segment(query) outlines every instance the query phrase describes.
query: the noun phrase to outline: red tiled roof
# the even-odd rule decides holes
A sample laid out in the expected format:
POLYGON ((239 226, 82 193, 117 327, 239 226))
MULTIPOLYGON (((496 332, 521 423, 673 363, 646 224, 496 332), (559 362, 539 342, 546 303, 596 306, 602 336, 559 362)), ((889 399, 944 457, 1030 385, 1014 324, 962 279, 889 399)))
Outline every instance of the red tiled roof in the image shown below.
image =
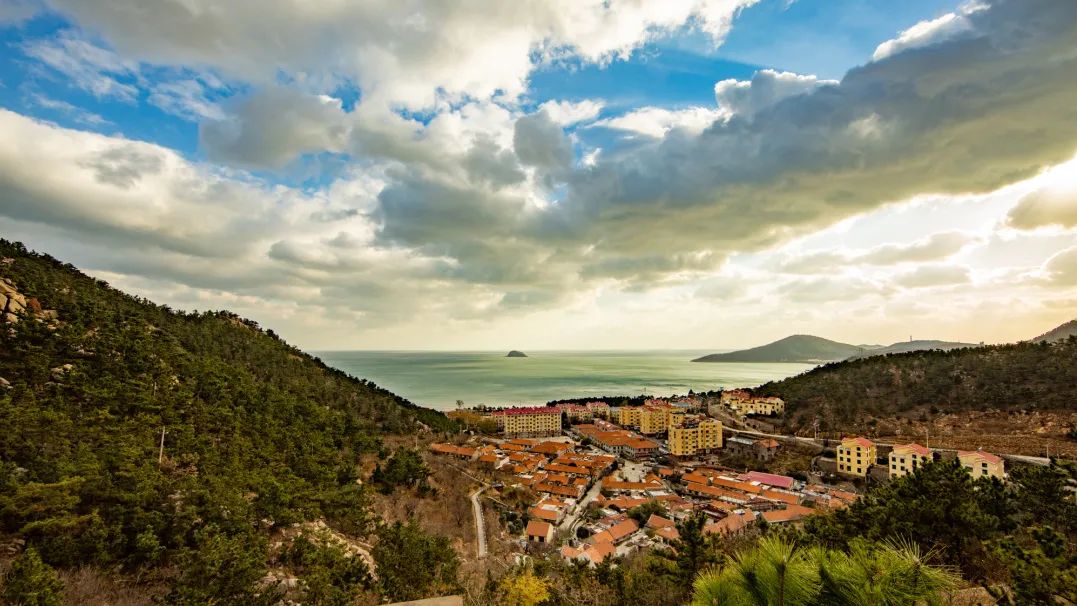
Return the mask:
POLYGON ((704 529, 704 533, 712 533, 731 534, 740 531, 757 518, 756 513, 750 510, 746 510, 741 513, 732 512, 723 519, 716 522, 705 525, 704 529))
POLYGON ((911 443, 903 445, 895 445, 892 451, 896 453, 907 452, 911 452, 919 455, 923 457, 928 457, 932 456, 932 451, 927 447, 914 443, 911 443))
POLYGON ((534 452, 544 454, 556 455, 566 450, 570 450, 574 447, 568 443, 553 441, 545 441, 531 447, 531 452, 534 452))
POLYGON ((794 478, 787 476, 753 471, 746 474, 743 478, 747 481, 753 481, 780 488, 789 489, 793 487, 795 482, 794 478))
POLYGON ((959 458, 969 456, 981 458, 985 461, 993 464, 1002 462, 1002 458, 984 451, 978 450, 976 451, 959 451, 958 454, 959 458))
POLYGON ((527 523, 526 532, 527 536, 548 537, 552 531, 552 527, 549 523, 539 520, 533 520, 527 523))
POLYGON ((560 410, 554 407, 518 407, 516 408, 506 408, 497 410, 489 414, 496 416, 509 415, 541 414, 560 415, 560 410))
POLYGON ((797 505, 788 505, 785 509, 768 511, 764 512, 762 516, 768 523, 781 523, 799 520, 815 513, 817 511, 810 508, 797 505))
POLYGON ((869 449, 873 447, 874 443, 870 440, 866 438, 862 437, 854 437, 850 436, 850 437, 843 438, 842 443, 843 445, 848 442, 860 445, 862 448, 869 449))
POLYGON ((629 536, 639 530, 639 527, 635 520, 627 519, 610 528, 607 532, 613 537, 613 541, 616 542, 628 537, 629 536))
POLYGON ((799 503, 799 499, 798 495, 791 493, 778 491, 776 490, 765 489, 762 494, 762 497, 770 500, 782 502, 795 505, 799 503))
POLYGON ((446 444, 435 443, 430 445, 430 450, 437 454, 449 454, 459 456, 470 457, 477 453, 475 449, 446 444))
POLYGON ((721 477, 715 477, 711 479, 711 484, 717 486, 721 486, 745 492, 757 494, 761 493, 763 489, 759 486, 748 483, 721 477))
POLYGON ((541 507, 534 507, 529 510, 529 514, 534 517, 547 522, 552 522, 556 523, 560 517, 560 512, 553 509, 548 509, 541 507))
POLYGON ((663 517, 653 513, 647 520, 647 526, 653 528, 662 528, 675 527, 675 523, 674 521, 663 517))
POLYGON ((674 541, 679 539, 679 531, 674 527, 663 527, 655 530, 655 535, 667 540, 668 541, 674 541))

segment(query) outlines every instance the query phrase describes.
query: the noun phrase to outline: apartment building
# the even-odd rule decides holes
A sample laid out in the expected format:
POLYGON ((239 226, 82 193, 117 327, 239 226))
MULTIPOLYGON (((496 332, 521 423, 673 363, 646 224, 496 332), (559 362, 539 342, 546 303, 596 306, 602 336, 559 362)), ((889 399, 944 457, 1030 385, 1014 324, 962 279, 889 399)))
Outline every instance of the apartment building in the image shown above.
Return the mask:
POLYGON ((497 421, 499 429, 505 437, 542 437, 559 435, 561 431, 561 410, 554 407, 531 407, 527 408, 509 408, 493 411, 489 416, 497 421))
POLYGON ((919 444, 911 443, 909 444, 895 446, 888 457, 890 478, 902 477, 911 473, 920 467, 933 460, 933 454, 931 450, 919 444))
POLYGON ((668 431, 668 445, 670 452, 673 456, 684 457, 694 456, 699 453, 712 451, 722 447, 722 425, 720 421, 703 417, 687 418, 678 426, 670 427, 668 431))
POLYGON ((866 477, 869 469, 876 461, 877 454, 876 445, 872 441, 862 437, 845 437, 837 449, 837 469, 840 474, 859 477, 866 477))

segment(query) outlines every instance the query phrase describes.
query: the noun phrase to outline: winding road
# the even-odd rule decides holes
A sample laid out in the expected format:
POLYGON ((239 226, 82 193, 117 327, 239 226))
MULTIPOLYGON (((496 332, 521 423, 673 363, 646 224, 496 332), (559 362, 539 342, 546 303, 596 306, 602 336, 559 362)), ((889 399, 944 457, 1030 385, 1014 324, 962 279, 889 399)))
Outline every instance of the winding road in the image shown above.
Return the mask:
POLYGON ((481 503, 478 496, 486 489, 485 485, 469 495, 471 502, 475 521, 477 542, 478 558, 484 558, 487 554, 487 545, 485 523, 481 503))

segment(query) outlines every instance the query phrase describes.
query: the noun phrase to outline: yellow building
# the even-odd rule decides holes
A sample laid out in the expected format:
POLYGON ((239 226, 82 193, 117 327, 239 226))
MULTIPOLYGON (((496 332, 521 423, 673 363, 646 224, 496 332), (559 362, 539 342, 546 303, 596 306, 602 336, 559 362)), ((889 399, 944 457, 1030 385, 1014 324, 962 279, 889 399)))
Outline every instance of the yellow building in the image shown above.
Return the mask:
POLYGON ((839 473, 852 476, 865 477, 869 469, 876 462, 876 445, 871 441, 862 437, 847 437, 842 440, 841 444, 837 449, 837 468, 839 473))
POLYGON ((968 470, 974 479, 990 477, 1001 479, 1005 479, 1004 467, 1004 463, 1001 458, 992 454, 978 450, 979 451, 959 451, 958 455, 961 465, 968 470))
POLYGON ((908 444, 895 446, 889 455, 889 478, 902 477, 911 473, 920 467, 933 460, 932 450, 918 444, 912 443, 908 444))
POLYGON ((668 407, 658 406, 643 406, 640 415, 640 419, 638 427, 641 433, 647 435, 651 435, 667 431, 670 410, 668 407))
POLYGON ((619 426, 626 427, 639 428, 642 409, 642 407, 634 406, 623 406, 619 409, 617 422, 619 426))
POLYGON ((763 397, 759 398, 751 398, 738 404, 737 410, 743 414, 767 415, 770 416, 780 415, 784 413, 785 403, 781 398, 775 397, 763 397))
POLYGON ((490 414, 498 423, 499 428, 506 437, 541 437, 559 435, 561 431, 561 410, 554 407, 532 407, 530 408, 509 408, 496 411, 490 414))
POLYGON ((703 417, 698 417, 684 420, 680 425, 668 428, 668 446, 671 454, 675 456, 693 456, 701 452, 711 451, 721 448, 723 443, 722 426, 720 421, 703 417))

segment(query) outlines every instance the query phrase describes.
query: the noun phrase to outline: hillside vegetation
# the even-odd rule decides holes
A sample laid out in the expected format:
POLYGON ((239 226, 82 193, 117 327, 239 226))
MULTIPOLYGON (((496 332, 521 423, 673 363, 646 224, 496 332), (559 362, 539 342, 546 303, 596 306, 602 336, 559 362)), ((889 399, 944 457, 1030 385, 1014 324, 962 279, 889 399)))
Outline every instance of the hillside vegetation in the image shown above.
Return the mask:
POLYGON ((21 316, 0 321, 0 453, 0 528, 5 540, 25 542, 48 565, 71 568, 86 565, 135 572, 144 579, 162 578, 172 602, 255 602, 248 592, 265 571, 268 533, 307 520, 324 520, 331 528, 359 536, 371 531, 366 495, 356 471, 360 455, 383 450, 381 436, 455 427, 443 414, 415 406, 383 389, 330 368, 248 321, 226 312, 182 313, 120 292, 49 257, 28 252, 22 245, 0 240, 0 275, 23 302, 21 316))
POLYGON ((951 412, 974 410, 1077 410, 1077 338, 1051 343, 1023 343, 941 351, 921 351, 851 360, 823 365, 797 376, 765 384, 755 390, 757 394, 779 396, 787 402, 787 424, 795 428, 806 426, 818 416, 824 428, 838 420, 847 423, 852 420, 898 414, 921 409, 951 412))

